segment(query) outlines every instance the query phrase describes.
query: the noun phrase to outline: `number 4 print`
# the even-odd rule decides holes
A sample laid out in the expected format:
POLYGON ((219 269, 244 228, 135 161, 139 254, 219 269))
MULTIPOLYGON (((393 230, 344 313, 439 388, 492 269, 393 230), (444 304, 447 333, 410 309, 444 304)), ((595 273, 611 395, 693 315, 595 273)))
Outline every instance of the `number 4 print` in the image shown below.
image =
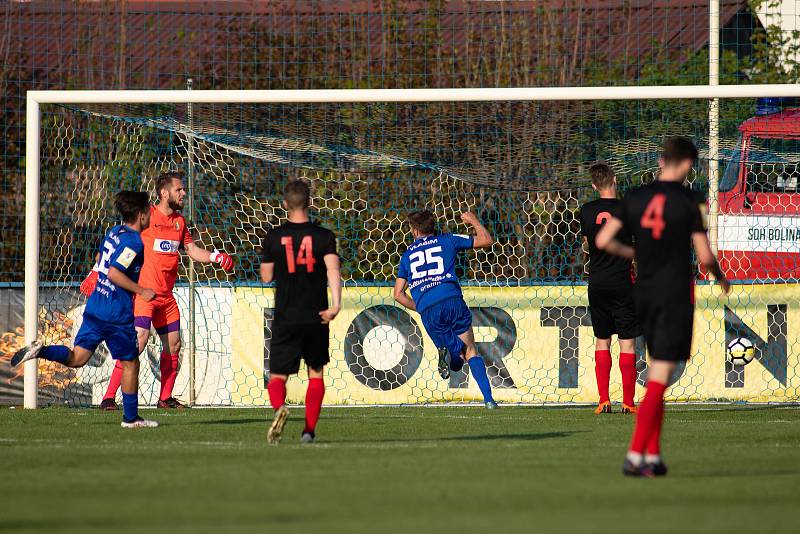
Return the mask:
POLYGON ((308 273, 314 272, 314 265, 316 261, 313 255, 313 244, 311 236, 303 236, 300 247, 296 258, 294 257, 293 246, 293 238, 290 236, 285 236, 281 238, 281 243, 285 248, 287 264, 287 269, 290 274, 296 273, 296 265, 305 265, 308 273))
POLYGON ((663 231, 666 225, 663 218, 664 208, 666 197, 663 193, 657 193, 648 204, 641 218, 640 223, 642 228, 650 229, 652 234, 653 239, 657 240, 661 239, 663 231))

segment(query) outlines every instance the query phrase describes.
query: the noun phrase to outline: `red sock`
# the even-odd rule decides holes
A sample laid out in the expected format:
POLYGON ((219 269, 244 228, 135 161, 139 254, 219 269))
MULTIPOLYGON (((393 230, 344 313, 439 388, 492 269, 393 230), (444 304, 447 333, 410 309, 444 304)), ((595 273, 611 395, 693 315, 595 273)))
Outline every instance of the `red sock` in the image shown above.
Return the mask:
POLYGON ((636 369, 636 355, 633 353, 620 353, 619 364, 622 379, 623 393, 623 404, 630 406, 634 406, 634 399, 637 374, 636 369))
POLYGON ((595 370, 600 403, 609 402, 609 389, 610 373, 612 366, 611 354, 609 350, 595 350, 595 370))
POLYGON ((642 454, 649 441, 655 432, 658 425, 658 416, 659 410, 663 415, 663 397, 667 386, 653 381, 648 381, 646 386, 647 390, 644 398, 639 408, 636 419, 636 423, 630 447, 630 451, 642 454))
POLYGON ((655 418, 654 428, 646 446, 646 453, 653 455, 660 455, 660 437, 663 424, 664 412, 664 403, 662 402, 659 406, 655 418))
POLYGON ((271 405, 274 410, 276 410, 285 404, 286 392, 286 386, 284 380, 276 378, 271 378, 268 383, 267 388, 271 405))
POLYGON ((304 432, 309 432, 313 433, 319 418, 325 391, 324 382, 322 378, 310 378, 306 395, 306 406, 305 425, 304 432))
POLYGON ((112 371, 107 390, 103 398, 103 400, 116 398, 116 394, 120 386, 122 377, 122 363, 118 359, 115 363, 113 371, 112 371))
POLYGON ((175 382, 177 377, 178 363, 179 354, 170 354, 166 352, 162 352, 160 358, 161 385, 160 394, 160 399, 165 400, 172 397, 175 382))

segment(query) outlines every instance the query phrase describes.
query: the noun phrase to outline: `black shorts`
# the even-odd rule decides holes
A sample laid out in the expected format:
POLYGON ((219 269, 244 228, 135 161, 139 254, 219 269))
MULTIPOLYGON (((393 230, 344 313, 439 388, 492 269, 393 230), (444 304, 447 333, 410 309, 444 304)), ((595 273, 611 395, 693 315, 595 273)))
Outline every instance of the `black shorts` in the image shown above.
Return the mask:
POLYGON ((329 353, 329 324, 292 324, 272 322, 272 335, 269 348, 269 370, 271 374, 287 375, 296 374, 299 370, 301 357, 305 362, 307 367, 318 370, 330 362, 329 353))
POLYGON ((631 285, 614 288, 596 288, 589 284, 588 295, 592 325, 595 337, 601 339, 608 339, 615 334, 621 339, 632 339, 638 337, 641 333, 634 304, 631 285))
POLYGON ((666 294, 662 291, 653 291, 645 287, 637 287, 634 292, 637 315, 641 324, 649 355, 652 359, 678 362, 687 361, 690 357, 693 329, 694 304, 687 298, 681 299, 677 297, 675 293, 666 294))

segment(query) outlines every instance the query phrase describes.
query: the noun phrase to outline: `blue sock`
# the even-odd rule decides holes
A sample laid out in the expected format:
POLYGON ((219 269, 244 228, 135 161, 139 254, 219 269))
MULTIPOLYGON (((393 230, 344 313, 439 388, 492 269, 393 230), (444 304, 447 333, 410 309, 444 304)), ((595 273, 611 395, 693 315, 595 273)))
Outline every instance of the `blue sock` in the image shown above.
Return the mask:
POLYGON ((42 348, 39 354, 39 358, 63 364, 65 364, 69 358, 70 350, 67 346, 61 345, 50 345, 42 348))
POLYGON ((122 391, 123 411, 123 417, 125 421, 131 422, 138 418, 138 393, 129 394, 122 391))
POLYGON ((468 360, 468 363, 473 377, 477 383, 482 394, 485 402, 493 402, 494 400, 492 394, 491 386, 487 374, 485 364, 481 357, 476 356, 468 360))

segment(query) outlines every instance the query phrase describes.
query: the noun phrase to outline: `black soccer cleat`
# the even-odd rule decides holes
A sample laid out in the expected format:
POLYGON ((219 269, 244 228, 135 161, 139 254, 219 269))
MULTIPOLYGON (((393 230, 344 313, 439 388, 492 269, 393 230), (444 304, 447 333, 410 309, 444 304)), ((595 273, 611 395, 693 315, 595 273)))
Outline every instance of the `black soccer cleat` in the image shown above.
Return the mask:
POLYGON ((437 366, 439 375, 445 380, 449 379, 450 375, 449 352, 446 347, 439 347, 438 350, 438 362, 437 366))
POLYGON ((303 432, 300 439, 300 443, 303 444, 313 444, 315 441, 315 433, 313 432, 303 432))
POLYGON ((640 478, 653 478, 655 475, 649 464, 641 463, 643 464, 637 465, 633 464, 630 460, 626 459, 623 465, 623 474, 626 476, 640 478))
POLYGON ((99 405, 99 409, 103 411, 118 411, 119 407, 116 402, 114 398, 104 398, 99 405))
POLYGON ((652 472, 654 476, 658 477, 667 475, 668 469, 666 465, 663 461, 659 460, 658 462, 652 463, 647 464, 649 468, 652 472))
POLYGON ((188 405, 182 403, 172 396, 168 398, 163 400, 160 399, 157 404, 157 408, 162 409, 174 409, 181 410, 190 408, 188 405))

